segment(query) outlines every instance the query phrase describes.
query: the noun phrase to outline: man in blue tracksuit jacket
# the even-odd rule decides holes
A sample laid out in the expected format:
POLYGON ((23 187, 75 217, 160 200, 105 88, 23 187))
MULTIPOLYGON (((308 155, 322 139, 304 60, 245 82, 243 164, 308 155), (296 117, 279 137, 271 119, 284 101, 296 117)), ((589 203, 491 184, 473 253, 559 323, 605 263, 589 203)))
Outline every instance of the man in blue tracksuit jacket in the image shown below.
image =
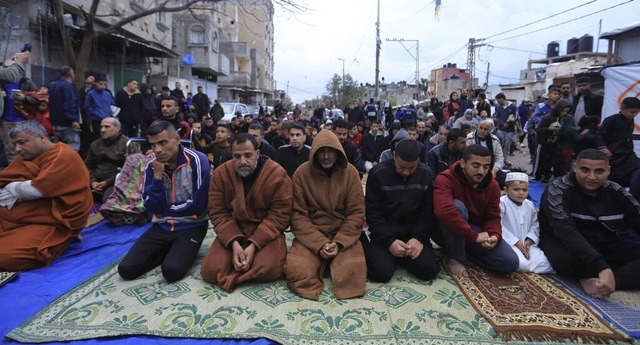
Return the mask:
POLYGON ((153 215, 152 220, 153 225, 140 237, 118 266, 119 275, 128 280, 135 279, 159 265, 166 280, 172 282, 182 279, 187 273, 196 256, 208 229, 208 195, 210 180, 210 165, 206 156, 202 153, 183 147, 180 143, 180 138, 172 124, 166 121, 160 121, 149 127, 147 133, 149 142, 156 157, 146 167, 143 191, 143 201, 146 209, 153 215))

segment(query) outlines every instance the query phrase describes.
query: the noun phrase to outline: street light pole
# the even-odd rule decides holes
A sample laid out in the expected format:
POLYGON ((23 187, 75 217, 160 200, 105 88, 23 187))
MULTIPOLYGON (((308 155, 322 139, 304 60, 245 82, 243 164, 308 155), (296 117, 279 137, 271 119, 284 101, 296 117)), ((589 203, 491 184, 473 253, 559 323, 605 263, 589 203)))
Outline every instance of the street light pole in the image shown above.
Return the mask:
POLYGON ((376 34, 376 55, 375 78, 375 83, 374 98, 378 101, 379 91, 379 62, 381 45, 380 34, 380 0, 378 0, 377 7, 377 11, 376 34))
POLYGON ((342 97, 344 91, 345 83, 345 59, 341 58, 339 58, 337 59, 342 61, 342 84, 340 92, 340 103, 341 105, 343 100, 342 97))
POLYGON ((337 59, 342 61, 342 87, 344 87, 345 75, 345 59, 341 58, 339 58, 337 59))

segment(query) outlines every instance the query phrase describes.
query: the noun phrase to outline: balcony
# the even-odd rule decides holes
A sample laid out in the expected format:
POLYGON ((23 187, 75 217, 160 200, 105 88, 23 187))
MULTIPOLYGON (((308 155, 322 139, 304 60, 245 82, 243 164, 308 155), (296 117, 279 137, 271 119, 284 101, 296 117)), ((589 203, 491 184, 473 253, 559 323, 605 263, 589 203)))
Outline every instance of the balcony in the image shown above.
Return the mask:
POLYGON ((250 73, 244 72, 232 72, 229 76, 223 77, 219 77, 218 84, 228 87, 232 87, 245 88, 250 86, 251 77, 250 73))
POLYGON ((230 57, 234 57, 240 60, 250 60, 250 50, 246 42, 221 42, 220 47, 223 53, 230 57))

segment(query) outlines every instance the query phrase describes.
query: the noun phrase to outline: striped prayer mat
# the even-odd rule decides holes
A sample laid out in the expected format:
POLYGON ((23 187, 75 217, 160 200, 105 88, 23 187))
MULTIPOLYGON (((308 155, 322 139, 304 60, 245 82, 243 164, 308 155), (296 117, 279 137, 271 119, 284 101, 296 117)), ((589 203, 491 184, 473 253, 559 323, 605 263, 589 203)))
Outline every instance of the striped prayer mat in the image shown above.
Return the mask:
POLYGON ((637 339, 640 339, 640 291, 617 291, 610 296, 610 298, 602 299, 591 297, 586 294, 578 282, 553 275, 550 279, 584 301, 593 308, 608 321, 612 323, 618 328, 628 335, 637 339))

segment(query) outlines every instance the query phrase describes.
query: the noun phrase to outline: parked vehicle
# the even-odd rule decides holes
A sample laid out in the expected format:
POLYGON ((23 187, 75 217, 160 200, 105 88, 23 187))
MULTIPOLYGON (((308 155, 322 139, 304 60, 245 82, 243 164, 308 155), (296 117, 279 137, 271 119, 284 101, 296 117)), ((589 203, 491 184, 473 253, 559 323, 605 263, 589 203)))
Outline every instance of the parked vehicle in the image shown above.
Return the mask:
POLYGON ((247 105, 249 113, 250 114, 253 116, 254 121, 258 119, 260 107, 257 105, 247 105))
POLYGON ((235 116, 236 116, 236 112, 240 112, 242 116, 250 114, 248 107, 242 103, 222 102, 221 105, 224 111, 224 116, 222 120, 230 123, 235 116))
POLYGON ((340 109, 334 108, 336 109, 331 109, 325 108, 325 118, 333 120, 338 119, 344 119, 344 112, 340 109))

